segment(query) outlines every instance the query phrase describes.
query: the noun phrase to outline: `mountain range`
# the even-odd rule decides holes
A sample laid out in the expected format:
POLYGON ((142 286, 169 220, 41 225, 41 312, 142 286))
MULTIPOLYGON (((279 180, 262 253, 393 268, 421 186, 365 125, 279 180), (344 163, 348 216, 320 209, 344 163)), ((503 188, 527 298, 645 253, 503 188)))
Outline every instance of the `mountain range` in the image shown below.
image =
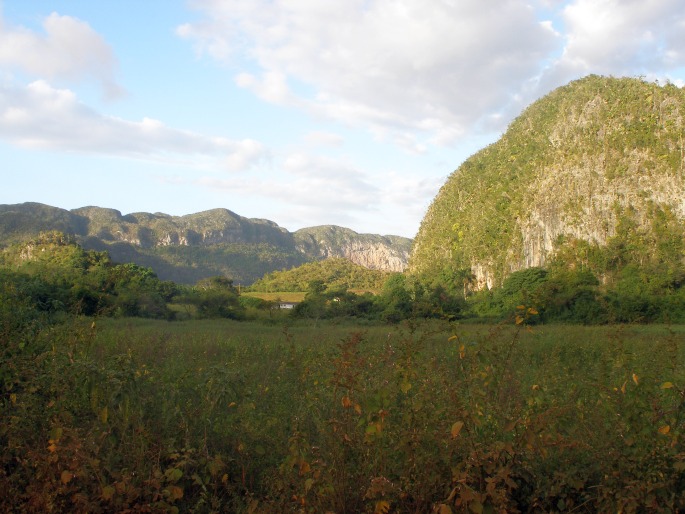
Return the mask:
POLYGON ((214 209, 184 216, 141 212, 124 215, 118 210, 92 206, 69 210, 38 203, 0 205, 0 247, 29 240, 43 232, 56 231, 75 236, 80 245, 89 250, 107 251, 115 262, 131 262, 152 268, 161 279, 184 283, 194 283, 200 279, 218 275, 229 276, 236 283, 249 284, 270 272, 294 267, 309 262, 330 258, 342 257, 369 268, 390 271, 403 271, 407 265, 412 243, 411 239, 389 235, 359 234, 349 229, 332 225, 304 228, 292 233, 270 220, 245 218, 227 209, 214 209))

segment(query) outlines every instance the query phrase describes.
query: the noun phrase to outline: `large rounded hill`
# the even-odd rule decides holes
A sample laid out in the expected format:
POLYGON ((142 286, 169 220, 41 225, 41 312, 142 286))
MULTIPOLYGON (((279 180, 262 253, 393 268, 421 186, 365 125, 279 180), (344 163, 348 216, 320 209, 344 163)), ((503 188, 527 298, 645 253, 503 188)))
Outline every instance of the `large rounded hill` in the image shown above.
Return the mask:
POLYGON ((600 275, 620 264, 620 259, 671 260, 682 262, 685 231, 685 91, 671 84, 663 86, 637 79, 590 76, 561 87, 529 106, 510 126, 504 135, 495 143, 470 157, 450 176, 428 210, 416 238, 410 265, 411 272, 436 279, 455 276, 470 277, 478 288, 496 286, 511 272, 534 266, 545 266, 562 256, 572 265, 590 263, 600 275))

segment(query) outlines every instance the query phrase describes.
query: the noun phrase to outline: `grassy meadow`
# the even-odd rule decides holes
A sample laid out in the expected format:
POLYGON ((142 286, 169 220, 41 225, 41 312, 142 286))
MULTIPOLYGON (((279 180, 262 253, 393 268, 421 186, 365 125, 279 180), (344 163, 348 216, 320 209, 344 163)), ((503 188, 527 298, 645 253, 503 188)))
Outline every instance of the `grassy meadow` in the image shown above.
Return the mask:
POLYGON ((515 320, 498 326, 453 324, 434 321, 391 326, 293 322, 289 325, 218 320, 171 322, 155 320, 77 318, 58 325, 28 327, 18 334, 4 330, 1 441, 5 447, 0 474, 0 512, 413 512, 670 512, 685 509, 685 449, 682 441, 685 410, 685 326, 527 326, 525 310, 515 320))

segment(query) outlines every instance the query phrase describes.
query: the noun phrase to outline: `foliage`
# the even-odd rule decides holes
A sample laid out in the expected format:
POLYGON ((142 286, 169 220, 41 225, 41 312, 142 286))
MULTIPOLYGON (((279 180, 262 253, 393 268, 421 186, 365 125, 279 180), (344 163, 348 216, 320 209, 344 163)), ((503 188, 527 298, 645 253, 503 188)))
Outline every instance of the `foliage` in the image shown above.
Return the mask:
POLYGON ((367 292, 362 294, 350 292, 344 288, 330 290, 321 280, 314 280, 309 285, 309 290, 303 301, 297 304, 293 313, 295 317, 316 319, 329 318, 347 318, 351 317, 371 321, 383 321, 387 323, 397 323, 403 320, 426 318, 453 319, 461 316, 466 307, 465 302, 460 296, 450 294, 439 285, 427 288, 418 282, 409 280, 407 276, 401 273, 391 273, 376 296, 367 292))
MULTIPOLYGON (((655 252, 639 250, 646 235, 624 214, 620 230, 605 248, 567 237, 558 241, 556 257, 546 268, 535 267, 512 273, 501 286, 486 292, 472 293, 467 286, 472 277, 458 269, 451 277, 445 269, 439 279, 427 284, 413 275, 374 272, 341 259, 312 264, 273 276, 286 278, 297 287, 310 290, 303 300, 297 292, 299 304, 292 314, 300 318, 324 319, 353 317, 359 319, 397 323, 403 320, 427 318, 454 319, 477 316, 487 319, 508 319, 520 304, 534 305, 539 313, 538 322, 565 322, 591 324, 612 322, 685 322, 685 265, 673 260, 673 253, 682 251, 678 226, 662 223, 660 230, 668 234, 672 243, 655 252), (376 287, 377 294, 348 289, 345 284, 376 287)), ((153 270, 132 263, 114 264, 106 253, 83 249, 69 236, 54 232, 43 234, 34 241, 13 246, 0 253, 0 267, 5 278, 30 299, 41 312, 56 314, 68 312, 95 315, 134 316, 173 319, 206 318, 267 319, 273 322, 288 316, 288 312, 275 313, 273 301, 285 299, 289 292, 272 293, 269 302, 242 299, 232 280, 223 276, 205 278, 192 287, 159 280, 153 270)), ((261 284, 285 284, 267 276, 261 284)), ((667 213, 661 211, 660 219, 669 219, 667 213)))
POLYGON ((616 323, 681 323, 685 321, 685 289, 683 285, 685 269, 664 264, 639 266, 634 264, 627 265, 613 275, 611 282, 602 284, 589 268, 568 268, 558 262, 548 269, 532 268, 512 273, 499 288, 474 294, 467 299, 471 314, 485 318, 502 320, 512 316, 519 304, 532 305, 540 313, 534 321, 545 322, 595 324, 616 323))
POLYGON ((219 276, 202 280, 193 288, 187 292, 184 300, 196 307, 197 317, 205 319, 208 318, 220 318, 241 319, 244 313, 244 308, 239 299, 239 294, 231 279, 224 277, 219 276))
POLYGON ((411 293, 408 287, 406 275, 397 273, 390 276, 383 285, 383 289, 381 295, 381 302, 383 309, 382 316, 386 321, 397 322, 403 319, 410 317, 412 310, 412 300, 411 293))
POLYGON ((1 360, 0 423, 0 510, 11 512, 542 512, 673 512, 685 509, 685 451, 683 447, 683 327, 526 327, 531 314, 525 306, 510 325, 484 326, 409 323, 395 328, 330 324, 322 330, 305 325, 280 326, 219 321, 168 322, 151 320, 73 318, 56 326, 37 316, 17 291, 0 282, 1 360), (13 317, 2 309, 11 301, 13 317))
POLYGON ((10 247, 0 254, 0 268, 8 281, 26 294, 37 308, 46 312, 67 312, 91 315, 120 315, 164 318, 169 315, 166 305, 176 293, 177 289, 173 283, 160 281, 151 269, 132 264, 113 264, 105 252, 86 251, 77 244, 73 238, 58 232, 42 233, 37 239, 10 247))

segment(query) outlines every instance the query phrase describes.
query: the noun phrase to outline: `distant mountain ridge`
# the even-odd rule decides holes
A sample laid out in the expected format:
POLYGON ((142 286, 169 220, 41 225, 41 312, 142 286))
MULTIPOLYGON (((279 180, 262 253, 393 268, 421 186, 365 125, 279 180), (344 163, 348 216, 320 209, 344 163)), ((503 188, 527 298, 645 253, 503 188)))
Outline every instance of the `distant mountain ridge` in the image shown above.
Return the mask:
POLYGON ((183 216, 141 212, 124 215, 116 209, 89 206, 71 210, 31 202, 0 206, 0 247, 28 240, 45 231, 58 231, 74 235, 84 248, 108 251, 113 260, 152 267, 160 278, 181 283, 192 283, 207 276, 226 275, 241 283, 248 284, 270 272, 328 258, 342 257, 371 269, 402 271, 406 268, 413 241, 408 238, 357 233, 349 229, 336 226, 322 226, 301 229, 292 233, 270 220, 246 218, 226 209, 214 209, 183 216))

